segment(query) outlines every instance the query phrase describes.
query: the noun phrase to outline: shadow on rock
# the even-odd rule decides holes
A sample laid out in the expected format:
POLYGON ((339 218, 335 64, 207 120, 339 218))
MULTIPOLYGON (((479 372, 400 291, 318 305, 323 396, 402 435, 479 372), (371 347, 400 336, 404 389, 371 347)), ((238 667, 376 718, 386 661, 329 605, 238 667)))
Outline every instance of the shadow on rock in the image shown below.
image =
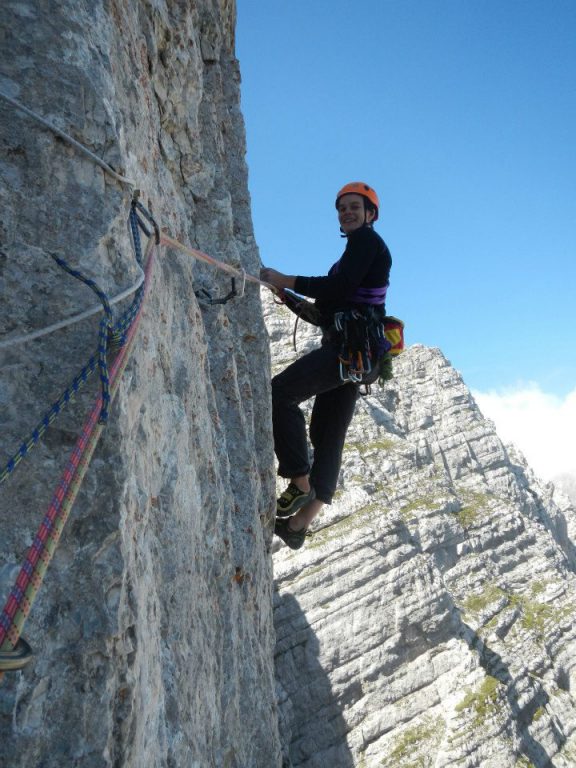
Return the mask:
POLYGON ((347 727, 342 714, 342 706, 332 690, 328 674, 322 666, 320 659, 320 644, 301 607, 293 595, 286 594, 281 596, 277 595, 274 607, 274 620, 277 637, 275 663, 278 692, 280 737, 283 747, 283 768, 353 768, 354 761, 346 741, 347 727))
MULTIPOLYGON (((513 676, 501 656, 489 648, 482 638, 468 625, 462 621, 462 628, 461 635, 471 650, 478 654, 479 661, 486 673, 499 681, 506 688, 506 697, 511 715, 511 721, 517 730, 519 741, 519 753, 536 768, 552 768, 553 764, 546 750, 530 733, 528 729, 533 720, 536 710, 547 705, 550 701, 547 694, 542 688, 533 698, 527 698, 519 689, 519 685, 522 681, 513 676), (521 704, 522 697, 526 702, 521 704)), ((551 730, 558 749, 564 744, 565 738, 552 720, 551 730)))

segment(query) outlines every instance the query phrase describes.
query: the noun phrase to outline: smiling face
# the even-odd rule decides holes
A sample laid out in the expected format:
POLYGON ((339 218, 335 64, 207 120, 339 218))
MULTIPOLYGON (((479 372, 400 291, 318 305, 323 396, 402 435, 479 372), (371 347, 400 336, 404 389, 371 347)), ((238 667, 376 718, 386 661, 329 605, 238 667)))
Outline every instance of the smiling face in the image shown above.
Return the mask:
POLYGON ((338 217, 341 228, 345 234, 349 234, 366 223, 371 223, 374 219, 376 213, 372 210, 365 210, 365 205, 363 196, 358 194, 350 193, 342 196, 338 201, 337 207, 338 217))

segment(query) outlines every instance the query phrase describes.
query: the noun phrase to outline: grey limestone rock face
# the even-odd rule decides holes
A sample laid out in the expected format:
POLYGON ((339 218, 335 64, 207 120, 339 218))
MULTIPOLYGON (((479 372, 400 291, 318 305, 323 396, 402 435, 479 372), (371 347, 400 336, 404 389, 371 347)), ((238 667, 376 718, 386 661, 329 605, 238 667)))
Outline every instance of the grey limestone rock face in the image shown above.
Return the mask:
MULTIPOLYGON (((502 445, 491 422, 483 417, 462 379, 439 350, 414 345, 394 361, 394 379, 359 402, 344 452, 341 481, 335 502, 321 512, 303 549, 293 552, 279 542, 274 544, 276 667, 285 765, 294 767, 435 768, 446 766, 508 768, 555 766, 565 768, 576 764, 576 665, 574 507, 556 504, 552 487, 539 482, 516 449, 502 445)), ((292 317, 285 308, 266 304, 266 319, 272 342, 273 369, 280 368, 296 357, 291 347, 292 317)), ((305 327, 298 337, 299 354, 318 341, 313 330, 305 327)))
MULTIPOLYGON (((274 484, 269 405, 269 353, 257 289, 248 284, 245 297, 221 306, 203 306, 193 293, 203 287, 216 296, 230 290, 229 277, 164 246, 157 255, 135 347, 94 458, 24 630, 36 657, 23 672, 6 674, 0 686, 0 764, 12 768, 27 766, 242 768, 280 765, 280 755, 273 670, 270 539, 274 484)), ((249 210, 244 129, 239 106, 239 69, 234 54, 235 3, 231 0, 168 1, 35 2, 8 0, 2 4, 0 89, 72 136, 135 184, 165 233, 254 275, 260 267, 249 210)), ((126 226, 132 192, 60 139, 0 98, 0 335, 6 341, 69 318, 98 302, 89 289, 62 271, 49 256, 55 252, 92 279, 111 297, 131 286, 139 276, 126 226)), ((94 316, 41 338, 0 349, 0 461, 2 467, 97 346, 99 316, 94 316)), ((2 606, 46 509, 99 387, 96 374, 0 489, 0 587, 2 606)), ((128 303, 113 307, 116 317, 128 303)))

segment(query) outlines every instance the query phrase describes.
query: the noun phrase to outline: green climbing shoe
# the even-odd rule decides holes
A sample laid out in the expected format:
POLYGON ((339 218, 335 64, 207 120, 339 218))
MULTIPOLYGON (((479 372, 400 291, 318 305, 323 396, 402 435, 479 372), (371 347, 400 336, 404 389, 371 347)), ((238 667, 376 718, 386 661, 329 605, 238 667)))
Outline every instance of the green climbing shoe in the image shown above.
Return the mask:
POLYGON ((311 487, 309 492, 302 491, 291 481, 286 489, 277 500, 277 515, 284 516, 293 514, 307 503, 315 498, 315 490, 311 487))
POLYGON ((307 534, 307 528, 304 528, 298 531, 293 531, 289 525, 289 518, 278 519, 277 517, 275 524, 275 534, 279 537, 286 543, 288 547, 294 550, 300 549, 303 545, 307 534))

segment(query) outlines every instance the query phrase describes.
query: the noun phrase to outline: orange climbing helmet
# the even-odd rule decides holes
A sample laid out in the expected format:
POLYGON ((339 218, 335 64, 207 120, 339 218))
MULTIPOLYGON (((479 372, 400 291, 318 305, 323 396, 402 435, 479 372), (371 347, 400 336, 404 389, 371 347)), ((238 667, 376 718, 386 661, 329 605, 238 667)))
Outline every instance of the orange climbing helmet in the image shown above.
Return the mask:
POLYGON ((346 194, 359 194, 368 200, 375 208, 375 214, 374 221, 378 218, 379 206, 379 200, 375 190, 364 182, 351 182, 341 188, 336 197, 336 207, 338 207, 338 202, 341 197, 346 194))

